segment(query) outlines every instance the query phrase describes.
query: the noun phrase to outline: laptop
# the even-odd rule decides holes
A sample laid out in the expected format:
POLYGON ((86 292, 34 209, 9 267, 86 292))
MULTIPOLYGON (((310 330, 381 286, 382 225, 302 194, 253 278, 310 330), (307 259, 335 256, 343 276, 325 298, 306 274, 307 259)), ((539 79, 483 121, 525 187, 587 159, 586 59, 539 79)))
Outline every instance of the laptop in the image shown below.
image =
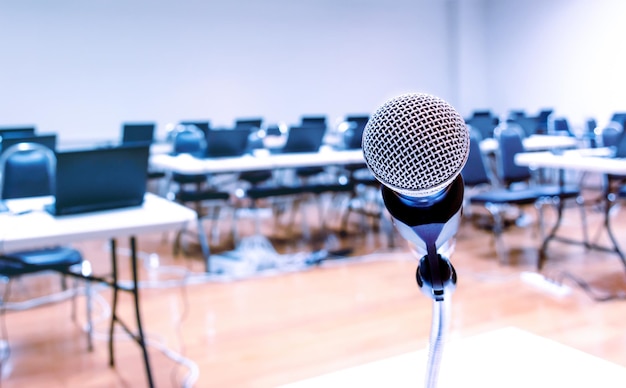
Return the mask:
POLYGON ((4 127, 0 128, 0 137, 4 139, 6 138, 13 137, 34 136, 35 132, 35 126, 21 126, 19 127, 4 127))
POLYGON ((126 144, 131 143, 144 143, 149 144, 153 142, 154 138, 154 133, 156 125, 153 123, 124 123, 122 129, 122 143, 126 144))
POLYGON ((68 215, 142 205, 146 189, 149 152, 149 145, 143 144, 132 144, 115 147, 57 152, 55 195, 55 202, 45 208, 48 212, 56 216, 68 215))
POLYGON ((322 144, 322 143, 326 130, 326 126, 295 126, 290 128, 287 137, 285 144, 280 151, 282 153, 313 152, 317 152, 322 144))
POLYGON ((0 141, 0 145, 2 152, 6 151, 11 147, 17 144, 24 143, 34 143, 42 145, 47 147, 52 150, 56 150, 57 138, 57 134, 42 134, 40 135, 21 136, 13 137, 8 137, 4 138, 0 141))
POLYGON ((235 157, 244 155, 248 149, 248 139, 250 135, 250 128, 237 128, 233 129, 217 129, 209 130, 206 135, 207 140, 206 157, 235 157))

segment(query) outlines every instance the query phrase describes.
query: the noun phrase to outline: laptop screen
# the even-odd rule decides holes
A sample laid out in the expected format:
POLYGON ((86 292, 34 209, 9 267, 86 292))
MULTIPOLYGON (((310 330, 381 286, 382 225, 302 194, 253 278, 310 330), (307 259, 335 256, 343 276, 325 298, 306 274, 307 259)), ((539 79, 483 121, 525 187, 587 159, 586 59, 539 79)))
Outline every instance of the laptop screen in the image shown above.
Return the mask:
POLYGON ((299 127, 291 127, 287 136, 287 140, 282 150, 283 153, 296 152, 317 152, 321 145, 327 128, 323 126, 301 126, 299 127))
POLYGON ((11 147, 16 144, 25 143, 34 143, 43 145, 49 148, 54 151, 56 148, 57 138, 57 134, 43 134, 41 135, 36 135, 22 136, 2 138, 0 145, 2 152, 6 151, 11 147))
POLYGON ((130 145, 108 148, 58 152, 57 157, 55 191, 55 203, 53 208, 48 210, 56 215, 64 215, 142 205, 146 191, 149 145, 130 145))
POLYGON ((250 128, 237 128, 233 129, 211 130, 206 133, 207 141, 206 157, 234 157, 244 155, 247 149, 248 139, 250 132, 250 128))
POLYGON ((155 123, 124 123, 122 131, 122 142, 126 144, 129 143, 141 142, 144 143, 152 143, 154 139, 155 123))

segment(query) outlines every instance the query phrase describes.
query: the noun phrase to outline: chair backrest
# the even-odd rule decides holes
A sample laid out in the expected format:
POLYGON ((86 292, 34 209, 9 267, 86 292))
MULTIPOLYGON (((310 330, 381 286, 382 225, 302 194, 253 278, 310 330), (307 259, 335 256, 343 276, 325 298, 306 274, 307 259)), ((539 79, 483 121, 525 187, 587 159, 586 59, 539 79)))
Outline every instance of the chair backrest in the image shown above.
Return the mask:
POLYGON ((178 124, 185 127, 192 126, 194 126, 202 133, 206 136, 206 135, 211 128, 211 124, 210 121, 206 120, 202 121, 200 120, 196 121, 192 121, 186 120, 187 121, 182 121, 178 124))
POLYGON ((531 173, 529 168, 525 166, 520 166, 515 163, 515 156, 517 153, 524 152, 522 129, 514 123, 505 123, 496 129, 495 136, 499 144, 498 152, 496 152, 498 177, 504 186, 509 187, 512 183, 529 181, 531 177, 531 173))
POLYGON ((523 130, 526 137, 537 134, 538 124, 536 118, 523 115, 516 115, 511 117, 508 119, 518 124, 523 130))
POLYGON ((12 146, 5 150, 0 157, 0 194, 3 199, 43 196, 51 195, 54 191, 55 180, 56 158, 54 152, 49 148, 43 145, 34 143, 20 143, 12 146))
POLYGON ((600 136, 602 143, 602 147, 615 147, 619 144, 622 137, 623 131, 620 125, 616 123, 612 122, 602 129, 600 136))
POLYGON ((552 132, 556 134, 564 134, 569 136, 573 136, 574 135, 571 130, 569 123, 567 119, 563 117, 558 117, 560 118, 555 118, 552 123, 552 132))
POLYGON ((494 131, 498 124, 499 120, 496 116, 492 116, 489 112, 474 112, 473 116, 465 120, 467 124, 480 131, 481 136, 483 139, 490 138, 494 137, 494 131))
POLYGON ((357 149, 361 148, 362 138, 363 132, 366 125, 369 120, 369 116, 365 115, 361 116, 356 116, 346 116, 345 122, 349 124, 349 129, 345 132, 344 137, 345 149, 357 149))
POLYGON ((481 185, 490 184, 491 182, 485 162, 483 154, 480 148, 480 142, 481 138, 479 133, 474 129, 470 129, 470 149, 467 161, 461 172, 465 186, 468 187, 473 187, 481 185))
POLYGON ((197 157, 204 157, 206 153, 206 137, 204 133, 194 125, 179 125, 174 129, 170 135, 171 137, 174 154, 190 154, 197 157))

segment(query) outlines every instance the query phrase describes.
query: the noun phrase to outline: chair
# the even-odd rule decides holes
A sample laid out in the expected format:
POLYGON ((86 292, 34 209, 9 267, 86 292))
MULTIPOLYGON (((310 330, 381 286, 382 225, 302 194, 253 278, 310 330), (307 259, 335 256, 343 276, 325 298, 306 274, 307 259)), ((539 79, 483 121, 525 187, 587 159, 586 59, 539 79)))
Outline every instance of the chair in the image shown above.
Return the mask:
POLYGON ((537 129, 536 133, 541 134, 547 134, 548 132, 549 122, 552 115, 554 111, 552 108, 543 108, 538 114, 535 119, 537 123, 537 129))
POLYGON ((487 110, 480 110, 474 111, 472 116, 465 119, 466 124, 470 125, 480 131, 482 139, 493 138, 493 133, 496 127, 499 123, 499 120, 497 116, 493 115, 491 111, 487 110))
POLYGON ((558 135, 575 136, 570 127, 569 122, 566 118, 562 117, 552 119, 551 127, 549 130, 550 133, 558 135))
MULTIPOLYGON (((39 196, 45 196, 52 195, 55 182, 55 159, 54 152, 47 147, 36 143, 21 143, 12 146, 5 150, 0 158, 0 192, 3 200, 39 196)), ((87 305, 87 333, 88 349, 93 350, 91 307, 91 294, 90 281, 84 277, 91 275, 91 267, 89 262, 83 259, 80 251, 67 246, 53 246, 45 248, 11 253, 0 256, 0 275, 10 279, 31 274, 52 271, 86 280, 85 288, 87 305)))
POLYGON ((599 130, 599 135, 602 147, 611 147, 615 148, 620 142, 623 133, 623 129, 620 124, 615 122, 611 122, 606 126, 599 130))
MULTIPOLYGON (((517 186, 521 185, 536 191, 544 202, 556 204, 557 220, 545 242, 549 239, 564 240, 564 238, 553 236, 562 221, 565 200, 574 200, 580 210, 583 239, 584 243, 588 246, 588 240, 586 217, 583 198, 579 184, 566 184, 563 170, 559 171, 557 182, 536 182, 529 168, 525 166, 520 166, 515 163, 515 154, 525 152, 520 128, 514 125, 506 125, 496 129, 495 135, 499 144, 499 152, 497 152, 497 162, 498 178, 505 188, 513 189, 517 186)), ((545 246, 541 250, 542 256, 540 256, 539 267, 543 266, 545 246)), ((543 227, 543 223, 540 219, 540 227, 543 227)))
POLYGON ((541 194, 534 189, 529 187, 513 189, 499 186, 493 183, 494 179, 487 168, 480 146, 481 137, 476 131, 470 130, 470 150, 467 161, 461 172, 466 188, 465 197, 465 211, 467 215, 472 214, 471 206, 479 206, 486 209, 492 218, 491 229, 494 235, 496 251, 500 261, 504 261, 508 254, 503 241, 503 233, 505 229, 505 217, 508 210, 514 207, 521 211, 525 206, 534 205, 540 213, 541 208, 537 207, 541 194))
MULTIPOLYGON (((493 217, 493 231, 496 243, 496 250, 501 260, 507 256, 502 241, 502 235, 505 225, 504 214, 513 206, 519 208, 522 215, 516 219, 516 224, 524 225, 523 208, 527 205, 533 205, 537 209, 540 233, 544 244, 548 241, 545 237, 543 218, 543 206, 550 203, 555 205, 557 210, 557 220, 550 232, 550 239, 558 239, 554 234, 562 221, 565 200, 574 199, 579 206, 581 212, 582 228, 585 243, 588 243, 586 220, 584 205, 580 191, 577 185, 565 185, 562 174, 558 184, 547 183, 543 184, 533 182, 533 177, 529 168, 515 164, 515 154, 523 151, 521 129, 509 123, 497 128, 494 134, 499 142, 499 150, 496 154, 497 176, 490 179, 489 173, 485 166, 482 153, 479 146, 480 139, 471 131, 470 152, 466 165, 463 169, 462 175, 467 185, 474 185, 483 184, 488 185, 489 189, 475 194, 470 194, 466 200, 470 204, 484 206, 493 217)), ((538 265, 540 269, 546 260, 543 254, 546 247, 542 244, 538 265)))
POLYGON ((518 124, 523 130, 526 137, 531 136, 537 134, 538 126, 536 118, 527 116, 521 112, 509 116, 510 121, 518 124))
MULTIPOLYGON (((217 240, 217 222, 219 218, 221 206, 228 203, 231 194, 227 191, 219 190, 212 185, 207 174, 187 174, 173 173, 171 177, 171 186, 168 198, 194 209, 197 215, 196 236, 201 248, 207 272, 210 272, 210 249, 208 240, 204 230, 203 221, 210 218, 213 222, 212 235, 217 240)), ((205 157, 206 140, 204 134, 194 125, 176 127, 169 136, 173 144, 173 154, 187 154, 201 158, 205 157)), ((187 234, 188 229, 181 229, 177 234, 174 245, 174 254, 178 254, 182 246, 182 237, 187 234)))

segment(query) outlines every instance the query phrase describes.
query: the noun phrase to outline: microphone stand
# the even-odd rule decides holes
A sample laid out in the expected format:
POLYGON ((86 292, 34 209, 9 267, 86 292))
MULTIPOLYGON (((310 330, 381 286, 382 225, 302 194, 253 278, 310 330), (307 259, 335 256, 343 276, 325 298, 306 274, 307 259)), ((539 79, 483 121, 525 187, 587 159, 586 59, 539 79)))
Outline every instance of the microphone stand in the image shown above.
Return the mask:
POLYGON ((462 210, 464 184, 460 174, 442 196, 424 205, 417 202, 412 204, 410 198, 402 197, 386 187, 382 185, 382 194, 385 205, 394 220, 394 224, 402 236, 407 239, 417 256, 424 255, 420 258, 416 273, 416 280, 421 291, 433 299, 433 313, 430 337, 429 353, 426 377, 426 388, 436 388, 444 341, 449 319, 449 295, 456 286, 456 272, 447 257, 454 249, 454 236, 459 226, 462 210))
POLYGON ((433 300, 433 312, 431 326, 426 376, 425 377, 425 388, 433 388, 437 387, 440 366, 442 354, 448 327, 450 314, 449 303, 447 298, 440 300, 433 300))
POLYGON ((448 260, 442 256, 431 251, 420 260, 416 275, 416 279, 419 287, 433 299, 431 328, 430 332, 428 357, 425 378, 425 388, 437 388, 441 360, 450 318, 450 304, 449 297, 456 284, 456 272, 448 260), (432 288, 438 283, 439 287, 432 288))

